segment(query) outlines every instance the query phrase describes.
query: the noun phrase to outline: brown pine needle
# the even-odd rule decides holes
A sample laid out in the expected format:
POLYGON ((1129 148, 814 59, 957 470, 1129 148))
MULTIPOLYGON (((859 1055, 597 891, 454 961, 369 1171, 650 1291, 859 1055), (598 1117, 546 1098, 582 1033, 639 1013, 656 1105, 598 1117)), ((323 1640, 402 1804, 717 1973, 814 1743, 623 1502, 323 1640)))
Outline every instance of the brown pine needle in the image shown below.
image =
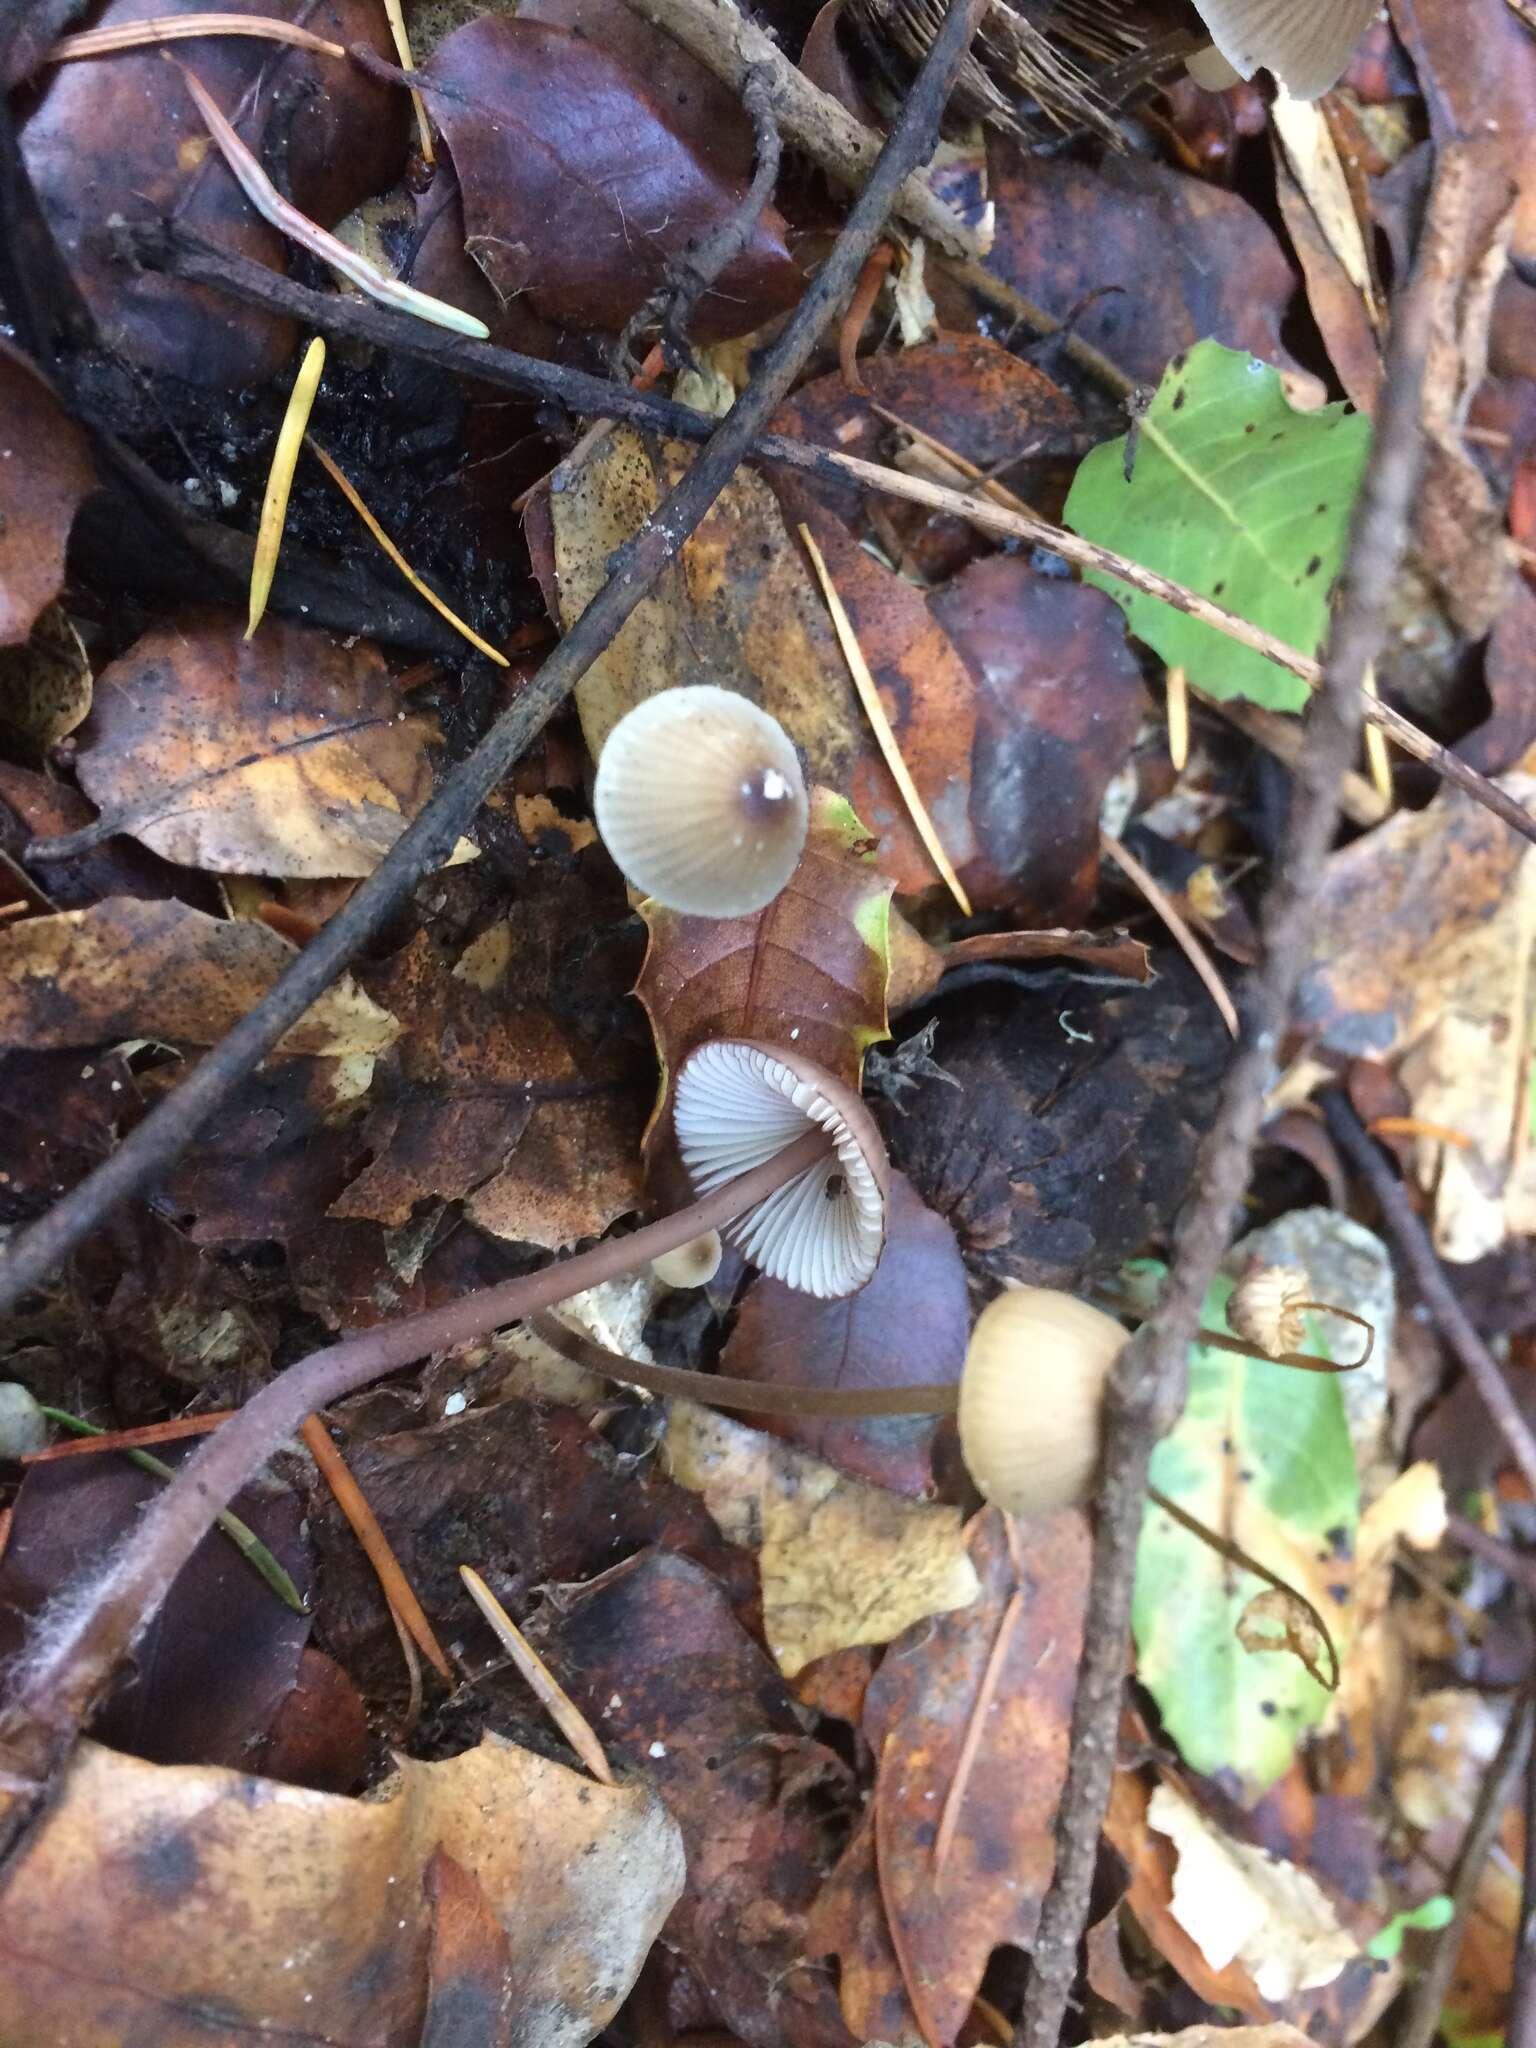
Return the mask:
MULTIPOLYGON (((384 0, 385 11, 401 68, 410 74, 416 69, 401 0, 384 0)), ((410 94, 417 124, 423 159, 429 166, 435 162, 433 139, 422 95, 418 89, 411 87, 410 94)))
POLYGON ((1239 1037, 1239 1021, 1235 1007, 1218 971, 1196 935, 1152 875, 1118 839, 1101 829, 1099 837, 1102 850, 1115 861, 1161 919, 1205 986, 1233 1037, 1239 1037))
POLYGON ((933 1852, 934 1881, 939 1880, 953 1843, 977 1755, 1011 1641, 1022 1610, 1022 1595, 1017 1589, 1008 1598, 967 1725, 939 1821, 933 1852))
POLYGON ((253 637, 266 609, 281 547, 293 477, 306 428, 324 368, 326 351, 323 339, 317 336, 310 342, 296 376, 274 450, 263 503, 251 573, 247 641, 253 637))
POLYGON ((871 412, 949 465, 959 475, 973 484, 991 502, 1030 518, 1038 517, 1031 506, 997 478, 990 475, 967 457, 930 432, 871 399, 869 406, 871 412))
POLYGON ((17 1462, 27 1465, 96 1454, 107 1451, 124 1451, 208 1433, 237 1412, 231 1409, 183 1417, 168 1421, 63 1441, 24 1455, 17 1462))
POLYGON ((278 18, 230 13, 211 12, 169 16, 154 16, 64 36, 48 50, 46 63, 76 61, 168 41, 216 36, 243 36, 267 39, 343 60, 347 57, 345 47, 278 18))
POLYGON ((600 1742, 589 1722, 557 1682, 475 1569, 460 1565, 459 1570, 464 1585, 517 1668, 574 1751, 598 1781, 610 1786, 616 1783, 600 1742))
POLYGON ((1176 665, 1168 668, 1166 675, 1166 704, 1170 760, 1175 771, 1182 772, 1187 763, 1189 746, 1189 690, 1185 671, 1176 665))
MULTIPOLYGON (((1370 780, 1384 803, 1390 808, 1395 798, 1392 770, 1385 737, 1379 726, 1367 720, 1363 728, 1364 748, 1370 780)), ((1366 668, 1363 685, 1366 696, 1373 701, 1379 701, 1374 665, 1366 668)))
POLYGON ((455 1676, 422 1608, 366 1498, 335 1447, 320 1417, 309 1416, 299 1432, 375 1571, 386 1598, 426 1658, 451 1686, 455 1676))
POLYGON ((482 638, 445 603, 416 573, 373 515, 356 489, 330 456, 312 437, 306 437, 307 445, 386 556, 422 598, 478 651, 503 668, 511 667, 508 658, 482 638))
POLYGON ((972 906, 951 864, 899 750, 873 678, 851 622, 820 551, 808 527, 802 522, 797 529, 816 573, 839 642, 855 686, 887 766, 896 783, 914 825, 935 866, 964 916, 972 916, 972 906))

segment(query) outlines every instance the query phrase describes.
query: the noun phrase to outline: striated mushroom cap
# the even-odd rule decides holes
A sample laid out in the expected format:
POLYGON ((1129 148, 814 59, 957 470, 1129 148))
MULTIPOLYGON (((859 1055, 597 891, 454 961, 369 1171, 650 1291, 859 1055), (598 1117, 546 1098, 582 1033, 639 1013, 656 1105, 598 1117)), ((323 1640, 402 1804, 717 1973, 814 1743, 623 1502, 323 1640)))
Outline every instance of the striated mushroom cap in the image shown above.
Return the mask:
POLYGON ((718 1231, 709 1230, 671 1251, 659 1255, 651 1261, 651 1272, 664 1287, 676 1290, 687 1290, 704 1286, 715 1277, 722 1260, 722 1241, 718 1231))
POLYGON ((1103 1394, 1109 1373, 1128 1337, 1122 1325, 1098 1309, 1057 1290, 1023 1287, 1008 1290, 985 1307, 973 1330, 958 1395, 958 1430, 963 1461, 982 1496, 1013 1515, 1044 1514, 1088 1499, 1100 1457, 1103 1394))
POLYGON ((720 918, 744 916, 761 909, 785 887, 800 858, 808 828, 808 802, 797 752, 778 722, 743 695, 702 684, 665 690, 635 706, 611 731, 599 760, 593 801, 598 829, 612 857, 632 886, 677 912, 720 918))
POLYGON ((1240 77, 1249 78, 1260 66, 1267 68, 1295 99, 1315 99, 1333 87, 1347 66, 1357 43, 1380 10, 1380 0, 1193 0, 1218 50, 1240 77))
POLYGON ((884 1241, 889 1168, 880 1134, 858 1094, 795 1051, 738 1040, 717 1040, 696 1048, 677 1071, 673 1121, 682 1160, 698 1195, 705 1194, 780 1153, 814 1125, 827 1131, 827 1163, 814 1165, 728 1225, 723 1234, 764 1272, 794 1288, 825 1299, 848 1295, 864 1285, 876 1268, 884 1241))

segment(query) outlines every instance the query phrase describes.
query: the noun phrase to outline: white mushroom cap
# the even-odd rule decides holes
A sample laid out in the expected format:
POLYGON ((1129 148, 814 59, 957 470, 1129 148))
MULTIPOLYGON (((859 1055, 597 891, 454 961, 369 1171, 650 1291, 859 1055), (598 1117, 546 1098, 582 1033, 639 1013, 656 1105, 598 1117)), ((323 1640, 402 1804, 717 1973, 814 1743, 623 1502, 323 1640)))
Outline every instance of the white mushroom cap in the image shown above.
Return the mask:
POLYGON ((709 1230, 668 1252, 659 1255, 651 1261, 651 1270, 656 1279, 666 1287, 681 1290, 703 1287, 714 1277, 722 1261, 722 1242, 718 1231, 709 1230))
POLYGON ((594 791, 595 822, 608 851, 631 884, 670 909, 699 916, 738 917, 760 910, 782 890, 798 864, 808 829, 808 801, 796 749, 776 720, 742 695, 712 685, 667 688, 637 705, 615 725, 601 752, 594 791))
POLYGON ((1258 67, 1267 67, 1295 99, 1315 99, 1333 87, 1348 64, 1358 41, 1380 11, 1380 0, 1194 0, 1218 50, 1242 78, 1250 78, 1258 67))
POLYGON ((858 1094, 794 1051, 741 1040, 717 1040, 697 1048, 678 1069, 674 1101, 674 1124, 681 1156, 697 1194, 705 1194, 776 1156, 816 1124, 827 1130, 828 1163, 813 1165, 724 1228, 724 1233, 765 1273, 800 1291, 824 1298, 844 1297, 865 1284, 878 1264, 885 1234, 888 1170, 883 1142, 858 1094))

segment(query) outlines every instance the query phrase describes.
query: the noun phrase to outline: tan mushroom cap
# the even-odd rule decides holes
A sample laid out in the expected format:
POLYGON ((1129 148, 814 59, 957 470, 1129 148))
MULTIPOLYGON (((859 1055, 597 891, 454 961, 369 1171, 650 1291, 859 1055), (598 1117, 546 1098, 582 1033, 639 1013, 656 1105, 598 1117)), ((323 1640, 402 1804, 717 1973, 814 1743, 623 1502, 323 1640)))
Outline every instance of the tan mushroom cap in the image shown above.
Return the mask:
POLYGON ((797 751, 777 721, 744 696, 711 685, 665 689, 631 709, 610 732, 599 761, 593 798, 597 827, 609 852, 632 886, 677 912, 721 918, 746 916, 764 907, 784 888, 800 859, 808 827, 808 802, 797 751))
POLYGON ((827 1163, 814 1164, 722 1230, 764 1273, 802 1292, 833 1299, 854 1292, 872 1276, 884 1242, 889 1170, 881 1135, 857 1093, 793 1050, 741 1040, 715 1040, 695 1049, 678 1070, 674 1100, 674 1126, 683 1162, 697 1193, 703 1195, 776 1156, 813 1126, 823 1127, 829 1139, 827 1163))
POLYGON ((1103 1395, 1108 1375, 1128 1336, 1123 1327, 1104 1312, 1057 1290, 1024 1287, 1007 1290, 984 1309, 974 1328, 960 1385, 957 1420, 962 1457, 982 1497, 1014 1515, 1044 1514, 1088 1499, 1100 1457, 1103 1395))
POLYGON ((710 1230, 651 1260, 651 1272, 661 1284, 676 1291, 703 1287, 714 1277, 721 1263, 723 1252, 721 1237, 717 1231, 710 1230))
POLYGON ((1359 40, 1380 11, 1380 0, 1193 0, 1220 53, 1242 78, 1250 78, 1259 67, 1267 68, 1295 99, 1315 99, 1333 87, 1347 66, 1359 40))

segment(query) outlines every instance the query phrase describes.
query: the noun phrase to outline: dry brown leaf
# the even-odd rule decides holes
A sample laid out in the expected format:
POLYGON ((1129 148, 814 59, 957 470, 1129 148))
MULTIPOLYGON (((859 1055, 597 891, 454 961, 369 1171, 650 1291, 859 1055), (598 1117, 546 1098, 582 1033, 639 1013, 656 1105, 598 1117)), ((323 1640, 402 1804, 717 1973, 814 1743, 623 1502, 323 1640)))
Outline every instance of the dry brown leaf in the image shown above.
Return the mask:
POLYGON ((10 727, 30 748, 41 751, 75 730, 89 712, 92 700, 92 669, 84 647, 65 609, 55 602, 42 612, 25 644, 0 648, 0 726, 10 727))
MULTIPOLYGON (((28 919, 0 931, 0 1043, 43 1048, 104 1045, 135 1037, 201 1045, 212 1045, 264 996, 296 956, 296 948, 265 925, 249 920, 221 920, 176 901, 112 897, 81 911, 28 919)), ((318 1055, 377 1055, 395 1042, 401 1027, 346 974, 324 992, 280 1042, 280 1051, 318 1055)))
POLYGON ((532 2048, 580 2048, 616 2013, 683 1885, 683 1851, 676 1827, 645 1786, 602 1787, 576 1771, 488 1735, 476 1749, 438 1763, 402 1760, 395 1775, 364 1800, 340 1799, 217 1768, 164 1768, 83 1742, 67 1771, 59 1798, 11 1873, 0 1943, 0 2033, 13 2042, 69 2039, 72 2048, 121 2048, 129 2038, 180 2048, 218 2038, 252 2035, 282 2048, 364 2039, 380 2048, 418 2048, 435 1918, 426 1880, 434 1852, 444 1851, 478 1887, 509 1939, 500 1992, 515 2003, 518 2042, 532 2048))
POLYGON ((77 507, 98 482, 85 437, 29 362, 8 344, 0 343, 0 472, 0 646, 26 642, 42 610, 56 597, 63 583, 66 548, 77 507))
POLYGON ((1095 2048, 1312 2048, 1309 2036, 1289 2024, 1276 2024, 1231 2028, 1213 2025, 1195 2025, 1173 2034, 1145 2033, 1104 2037, 1096 2041, 1095 2048))
POLYGON ((889 1642, 918 1620, 966 1606, 978 1596, 979 1580, 967 1554, 958 1510, 909 1501, 838 1474, 820 1461, 722 1415, 688 1402, 673 1402, 665 1452, 673 1478, 698 1493, 728 1539, 746 1545, 759 1545, 765 1639, 780 1669, 790 1678, 815 1659, 851 1645, 889 1642))
POLYGON ((78 758, 81 785, 127 831, 170 860, 215 871, 300 877, 369 875, 431 793, 430 724, 407 714, 377 648, 275 619, 248 642, 235 615, 220 612, 154 628, 102 673, 78 758))

